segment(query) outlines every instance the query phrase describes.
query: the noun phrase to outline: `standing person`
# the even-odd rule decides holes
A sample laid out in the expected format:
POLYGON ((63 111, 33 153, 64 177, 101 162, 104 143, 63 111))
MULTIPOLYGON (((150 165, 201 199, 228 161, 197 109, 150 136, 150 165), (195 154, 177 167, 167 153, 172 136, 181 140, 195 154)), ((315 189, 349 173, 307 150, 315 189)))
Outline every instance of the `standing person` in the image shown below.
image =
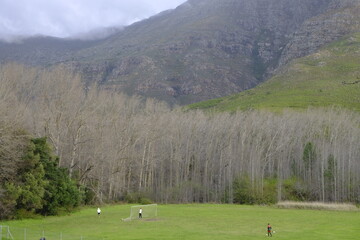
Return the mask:
POLYGON ((142 218, 142 208, 140 208, 139 211, 139 218, 142 218))
POLYGON ((268 237, 271 236, 272 238, 272 228, 269 222, 267 227, 268 237))
POLYGON ((98 208, 97 209, 98 216, 100 216, 101 212, 101 210, 102 209, 98 208))

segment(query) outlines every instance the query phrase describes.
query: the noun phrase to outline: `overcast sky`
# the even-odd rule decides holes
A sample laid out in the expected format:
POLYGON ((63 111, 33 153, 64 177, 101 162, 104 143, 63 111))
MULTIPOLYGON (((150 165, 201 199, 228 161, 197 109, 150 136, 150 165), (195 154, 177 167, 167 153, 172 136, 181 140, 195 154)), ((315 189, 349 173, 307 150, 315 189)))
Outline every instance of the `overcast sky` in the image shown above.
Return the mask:
POLYGON ((67 37, 76 35, 96 29, 104 27, 119 26, 128 25, 134 22, 151 16, 165 10, 174 8, 187 0, 0 0, 0 38, 5 39, 11 39, 11 37, 20 35, 24 36, 33 35, 46 35, 60 37, 67 37))

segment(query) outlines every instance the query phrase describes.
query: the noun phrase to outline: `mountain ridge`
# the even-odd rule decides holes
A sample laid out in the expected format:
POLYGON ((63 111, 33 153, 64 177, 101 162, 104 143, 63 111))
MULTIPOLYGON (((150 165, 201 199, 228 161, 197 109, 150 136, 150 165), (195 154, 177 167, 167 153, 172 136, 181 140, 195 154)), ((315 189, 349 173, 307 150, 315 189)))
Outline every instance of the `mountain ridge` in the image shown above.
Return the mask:
MULTIPOLYGON (((228 95, 249 89, 270 78, 281 67, 285 65, 293 59, 310 54, 326 44, 352 32, 360 31, 358 18, 359 5, 357 0, 307 0, 303 1, 291 0, 257 0, 253 1, 245 0, 238 1, 234 0, 189 0, 175 9, 164 12, 143 21, 136 23, 105 39, 83 45, 76 43, 78 47, 73 51, 70 47, 56 51, 50 49, 40 50, 28 55, 23 60, 19 56, 17 60, 32 64, 45 65, 63 64, 72 70, 83 74, 87 83, 96 82, 104 88, 161 99, 173 104, 186 104, 228 95)), ((4 48, 0 46, 0 56, 3 56, 4 48)), ((0 57, 0 61, 4 61, 4 57, 0 57)))

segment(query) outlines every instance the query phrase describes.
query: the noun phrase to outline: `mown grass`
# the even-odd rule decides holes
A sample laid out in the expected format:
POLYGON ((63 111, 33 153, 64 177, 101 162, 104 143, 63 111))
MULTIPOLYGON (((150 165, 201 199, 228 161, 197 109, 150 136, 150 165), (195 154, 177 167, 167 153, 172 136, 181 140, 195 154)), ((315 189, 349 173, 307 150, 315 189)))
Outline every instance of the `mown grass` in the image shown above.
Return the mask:
POLYGON ((259 239, 266 238, 266 225, 271 223, 275 232, 274 237, 278 239, 316 239, 320 240, 343 239, 359 239, 358 232, 360 225, 359 212, 343 211, 331 211, 284 209, 278 209, 274 207, 206 204, 191 204, 187 205, 159 205, 158 209, 159 217, 155 220, 135 220, 127 223, 121 220, 129 215, 130 205, 118 205, 102 207, 102 213, 99 218, 96 213, 96 207, 84 209, 69 216, 55 217, 48 217, 40 219, 3 222, 1 224, 10 226, 15 239, 23 239, 25 227, 28 234, 26 239, 40 239, 43 229, 47 240, 60 239, 60 232, 63 240, 70 239, 126 239, 133 240, 138 239, 159 240, 163 239, 172 240, 178 239, 201 240, 215 239, 219 240, 242 239, 259 239), (29 235, 37 230, 38 235, 29 235))
POLYGON ((265 109, 275 111, 280 111, 286 108, 299 109, 306 109, 310 107, 328 107, 335 106, 347 108, 353 110, 360 111, 360 69, 360 34, 355 34, 332 44, 309 56, 295 60, 282 69, 282 72, 278 74, 269 80, 253 89, 231 96, 222 98, 208 102, 206 101, 190 105, 188 109, 210 109, 218 111, 231 111, 253 109, 265 109))

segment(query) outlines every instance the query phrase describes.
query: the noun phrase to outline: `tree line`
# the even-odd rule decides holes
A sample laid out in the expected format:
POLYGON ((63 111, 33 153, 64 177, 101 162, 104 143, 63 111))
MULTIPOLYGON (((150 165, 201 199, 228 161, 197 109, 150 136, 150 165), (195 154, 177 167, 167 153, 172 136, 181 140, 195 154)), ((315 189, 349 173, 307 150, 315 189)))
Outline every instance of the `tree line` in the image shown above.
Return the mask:
MULTIPOLYGON (((285 110, 281 114, 264 111, 251 111, 231 113, 205 113, 201 111, 185 111, 179 108, 170 108, 164 103, 151 99, 144 99, 135 96, 131 97, 94 85, 85 84, 79 75, 68 72, 62 66, 49 70, 33 68, 8 63, 0 68, 1 131, 21 129, 36 138, 45 137, 53 149, 53 154, 58 157, 57 165, 67 169, 69 177, 85 190, 87 202, 131 201, 147 200, 162 203, 210 202, 247 203, 270 203, 282 200, 349 202, 359 202, 360 190, 360 113, 337 108, 315 109, 299 112, 285 110)), ((1 169, 12 159, 20 159, 22 144, 10 140, 6 150, 1 150, 1 169)), ((1 135, 1 141, 10 136, 1 135)))

